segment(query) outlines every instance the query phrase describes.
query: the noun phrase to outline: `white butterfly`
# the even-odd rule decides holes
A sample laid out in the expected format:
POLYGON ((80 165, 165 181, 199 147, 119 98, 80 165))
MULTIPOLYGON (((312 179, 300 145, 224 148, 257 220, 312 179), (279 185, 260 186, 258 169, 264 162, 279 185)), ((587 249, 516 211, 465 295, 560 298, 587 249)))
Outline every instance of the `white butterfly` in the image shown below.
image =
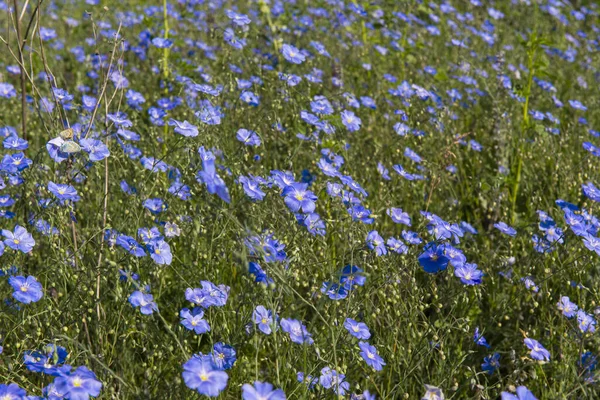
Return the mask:
POLYGON ((60 147, 60 151, 68 154, 77 153, 81 151, 81 148, 79 144, 71 140, 68 140, 63 143, 60 147))

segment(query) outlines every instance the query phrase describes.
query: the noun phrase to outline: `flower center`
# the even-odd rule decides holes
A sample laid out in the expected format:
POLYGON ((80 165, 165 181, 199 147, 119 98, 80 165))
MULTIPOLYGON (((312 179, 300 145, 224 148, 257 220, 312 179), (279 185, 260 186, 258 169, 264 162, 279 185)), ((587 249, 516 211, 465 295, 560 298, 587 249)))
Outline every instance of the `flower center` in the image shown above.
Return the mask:
POLYGON ((205 373, 201 373, 200 376, 200 380, 204 382, 208 380, 208 375, 205 373))

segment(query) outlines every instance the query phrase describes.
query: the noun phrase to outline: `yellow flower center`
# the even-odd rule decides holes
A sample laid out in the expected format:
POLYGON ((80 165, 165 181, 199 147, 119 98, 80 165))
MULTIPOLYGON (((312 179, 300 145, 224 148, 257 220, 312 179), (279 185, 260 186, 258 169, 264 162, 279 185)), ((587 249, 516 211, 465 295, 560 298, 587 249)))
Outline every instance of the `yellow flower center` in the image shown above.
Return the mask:
POLYGON ((81 379, 78 377, 76 377, 73 381, 73 383, 72 381, 74 387, 81 387, 82 383, 83 383, 81 379))
POLYGON ((14 241, 14 244, 18 244, 21 242, 19 241, 21 240, 17 239, 12 240, 14 241))
POLYGON ((208 380, 208 376, 204 373, 201 373, 200 376, 201 381, 205 382, 206 381, 208 380))
POLYGON ((261 321, 261 323, 266 324, 268 320, 266 318, 262 318, 261 321))

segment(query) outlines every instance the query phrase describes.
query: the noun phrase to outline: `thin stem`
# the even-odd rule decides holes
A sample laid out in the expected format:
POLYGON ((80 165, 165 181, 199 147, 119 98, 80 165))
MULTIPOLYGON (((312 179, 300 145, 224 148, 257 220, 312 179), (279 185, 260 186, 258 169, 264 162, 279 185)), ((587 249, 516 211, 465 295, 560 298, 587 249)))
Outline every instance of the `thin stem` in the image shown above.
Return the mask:
MULTIPOLYGON (((21 34, 21 18, 23 18, 19 15, 18 0, 13 0, 14 10, 14 22, 16 30, 18 43, 18 52, 20 63, 20 73, 21 95, 21 103, 22 133, 23 139, 27 140, 27 110, 26 91, 25 72, 23 52, 24 41, 21 34)), ((22 12, 25 12, 26 4, 22 12)))

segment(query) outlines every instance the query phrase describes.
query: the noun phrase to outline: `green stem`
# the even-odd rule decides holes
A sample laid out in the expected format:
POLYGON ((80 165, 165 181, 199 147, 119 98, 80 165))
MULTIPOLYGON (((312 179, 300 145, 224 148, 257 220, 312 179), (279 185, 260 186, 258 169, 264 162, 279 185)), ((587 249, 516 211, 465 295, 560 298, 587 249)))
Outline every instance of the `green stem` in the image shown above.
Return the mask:
MULTIPOLYGON (((163 0, 163 15, 164 23, 165 39, 168 39, 169 35, 169 31, 168 14, 167 10, 168 0, 163 0)), ((168 64, 169 52, 169 48, 165 47, 163 50, 163 75, 166 80, 169 76, 169 69, 168 64)))
POLYGON ((535 57, 538 47, 537 43, 532 43, 528 53, 528 68, 529 70, 525 95, 525 102, 523 108, 523 118, 521 134, 518 138, 518 145, 516 146, 517 168, 512 190, 511 207, 511 224, 514 224, 516 219, 516 204, 521 180, 523 161, 523 154, 524 148, 523 143, 525 132, 529 125, 529 119, 528 110, 533 78, 535 74, 535 57))

